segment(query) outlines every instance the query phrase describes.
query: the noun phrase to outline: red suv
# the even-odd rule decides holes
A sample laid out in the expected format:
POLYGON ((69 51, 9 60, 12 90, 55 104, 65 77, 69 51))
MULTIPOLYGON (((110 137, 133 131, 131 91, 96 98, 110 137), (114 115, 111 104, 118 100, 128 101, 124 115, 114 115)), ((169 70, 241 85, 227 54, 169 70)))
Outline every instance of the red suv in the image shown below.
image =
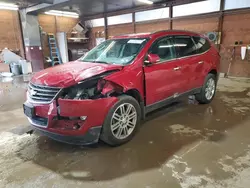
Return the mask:
POLYGON ((217 51, 206 38, 193 32, 168 30, 170 31, 162 31, 150 34, 135 34, 115 37, 100 44, 83 57, 76 61, 68 63, 44 70, 35 74, 31 80, 27 94, 27 100, 24 105, 24 112, 33 126, 48 136, 56 140, 68 143, 84 145, 95 143, 100 139, 110 145, 120 145, 130 140, 135 134, 139 127, 140 120, 144 118, 146 114, 165 105, 182 96, 187 95, 196 95, 196 100, 200 103, 210 103, 215 95, 217 80, 218 80, 220 57, 217 51))

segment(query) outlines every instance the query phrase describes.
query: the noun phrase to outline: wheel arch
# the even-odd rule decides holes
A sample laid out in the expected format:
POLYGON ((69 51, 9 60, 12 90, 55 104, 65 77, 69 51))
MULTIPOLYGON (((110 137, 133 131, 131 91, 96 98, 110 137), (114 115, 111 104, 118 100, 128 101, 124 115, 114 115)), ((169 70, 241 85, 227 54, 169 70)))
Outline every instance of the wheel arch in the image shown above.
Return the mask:
POLYGON ((218 73, 216 69, 211 69, 213 70, 210 70, 209 74, 213 74, 217 76, 218 73))
POLYGON ((211 71, 207 74, 211 74, 215 75, 216 79, 216 82, 218 82, 219 76, 219 74, 217 70, 215 69, 211 69, 213 70, 209 70, 211 71))
POLYGON ((141 109, 142 119, 145 119, 145 107, 143 98, 140 93, 137 89, 130 89, 128 90, 124 93, 124 94, 128 95, 136 99, 139 104, 141 109))

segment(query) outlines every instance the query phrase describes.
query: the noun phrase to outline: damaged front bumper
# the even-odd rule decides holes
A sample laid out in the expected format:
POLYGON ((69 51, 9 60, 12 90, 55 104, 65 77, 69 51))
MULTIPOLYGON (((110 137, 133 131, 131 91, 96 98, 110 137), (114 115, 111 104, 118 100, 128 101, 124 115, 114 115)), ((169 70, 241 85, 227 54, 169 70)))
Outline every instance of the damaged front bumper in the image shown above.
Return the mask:
POLYGON ((39 104, 33 103, 27 100, 24 105, 24 112, 28 118, 31 124, 39 131, 43 134, 55 140, 71 144, 86 145, 98 142, 101 131, 102 126, 107 115, 110 109, 118 100, 116 97, 110 97, 108 98, 104 98, 93 100, 82 100, 58 99, 49 104, 39 104))

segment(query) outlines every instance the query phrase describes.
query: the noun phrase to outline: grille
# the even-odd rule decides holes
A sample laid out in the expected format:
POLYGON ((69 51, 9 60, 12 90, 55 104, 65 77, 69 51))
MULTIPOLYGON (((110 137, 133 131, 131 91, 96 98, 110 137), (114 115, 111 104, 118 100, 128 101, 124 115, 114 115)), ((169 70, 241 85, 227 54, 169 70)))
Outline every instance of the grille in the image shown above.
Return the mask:
POLYGON ((47 86, 35 85, 31 83, 30 82, 28 90, 29 92, 29 97, 32 101, 42 103, 50 103, 55 97, 61 89, 62 88, 51 87, 47 86))

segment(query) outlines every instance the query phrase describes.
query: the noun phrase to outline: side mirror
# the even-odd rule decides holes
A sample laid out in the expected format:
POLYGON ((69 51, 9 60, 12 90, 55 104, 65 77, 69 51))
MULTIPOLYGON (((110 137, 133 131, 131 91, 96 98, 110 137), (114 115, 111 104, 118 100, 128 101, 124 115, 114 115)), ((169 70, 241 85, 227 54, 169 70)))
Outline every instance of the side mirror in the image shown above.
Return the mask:
POLYGON ((144 62, 146 63, 149 64, 155 64, 159 62, 160 62, 160 57, 156 54, 148 54, 148 60, 144 62))

